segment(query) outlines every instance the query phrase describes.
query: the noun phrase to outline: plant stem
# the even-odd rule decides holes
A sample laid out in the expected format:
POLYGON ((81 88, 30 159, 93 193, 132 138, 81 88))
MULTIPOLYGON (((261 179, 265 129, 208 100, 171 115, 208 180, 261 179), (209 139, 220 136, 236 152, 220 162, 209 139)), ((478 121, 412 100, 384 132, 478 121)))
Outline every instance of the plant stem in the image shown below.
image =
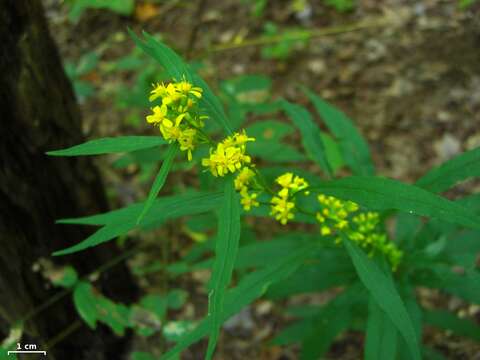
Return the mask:
POLYGON ((284 41, 292 41, 309 40, 327 36, 337 35, 365 29, 385 26, 387 24, 386 19, 382 18, 374 21, 368 21, 345 25, 323 28, 309 31, 308 29, 297 33, 289 35, 281 34, 273 36, 262 36, 251 39, 247 39, 238 43, 233 42, 231 43, 214 45, 198 54, 198 57, 204 57, 212 53, 238 49, 248 47, 269 45, 284 41))

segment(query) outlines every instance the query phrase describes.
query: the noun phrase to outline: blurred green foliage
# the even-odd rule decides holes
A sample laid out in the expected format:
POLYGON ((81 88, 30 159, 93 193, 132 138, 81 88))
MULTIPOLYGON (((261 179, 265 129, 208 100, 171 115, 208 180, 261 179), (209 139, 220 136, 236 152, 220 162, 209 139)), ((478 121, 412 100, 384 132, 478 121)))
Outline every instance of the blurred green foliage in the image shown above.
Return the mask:
POLYGON ((135 0, 66 0, 70 6, 69 17, 70 21, 77 22, 85 10, 90 8, 95 9, 107 9, 117 13, 123 15, 127 16, 133 13, 135 4, 135 0))

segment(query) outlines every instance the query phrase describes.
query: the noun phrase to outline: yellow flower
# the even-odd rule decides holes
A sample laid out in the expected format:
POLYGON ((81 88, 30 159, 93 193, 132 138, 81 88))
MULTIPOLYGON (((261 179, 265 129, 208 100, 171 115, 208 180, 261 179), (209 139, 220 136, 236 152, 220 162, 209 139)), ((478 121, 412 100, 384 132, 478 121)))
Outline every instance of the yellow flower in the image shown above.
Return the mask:
POLYGON ((189 128, 181 132, 180 136, 178 138, 178 142, 180 145, 180 150, 183 151, 187 151, 187 157, 188 161, 192 161, 192 150, 194 150, 195 146, 195 142, 197 131, 194 129, 189 128))
POLYGON ((182 81, 166 85, 163 83, 154 84, 148 100, 153 101, 161 97, 161 106, 155 106, 151 115, 147 116, 147 122, 154 125, 158 125, 163 138, 169 142, 178 142, 182 151, 186 151, 188 160, 192 160, 192 152, 199 141, 199 129, 204 128, 204 119, 209 117, 199 114, 199 109, 196 105, 197 101, 202 95, 202 89, 187 82, 184 76, 182 81))
POLYGON ((241 169, 245 164, 249 164, 251 161, 251 157, 245 154, 246 148, 243 144, 239 144, 236 139, 238 132, 231 137, 227 137, 225 140, 218 144, 215 150, 210 149, 210 153, 209 158, 202 159, 202 165, 210 168, 211 173, 215 176, 223 177, 230 172, 233 173, 236 171, 241 169))
POLYGON ((239 191, 247 187, 251 180, 255 175, 254 171, 247 167, 243 167, 239 174, 236 177, 234 181, 235 188, 238 192, 239 191))
POLYGON ((304 179, 293 174, 293 173, 288 172, 278 177, 275 181, 282 187, 278 192, 278 196, 274 196, 271 201, 272 206, 271 209, 271 214, 284 225, 290 220, 294 218, 295 203, 292 196, 291 200, 289 197, 299 190, 302 190, 308 187, 308 183, 304 179))
POLYGON ((186 115, 182 114, 181 114, 175 119, 175 123, 168 119, 164 119, 160 125, 160 130, 165 140, 171 142, 179 139, 183 130, 180 127, 181 122, 183 118, 186 115))
POLYGON ((295 176, 294 180, 290 187, 292 187, 290 188, 296 192, 302 190, 308 187, 308 182, 304 179, 298 176, 295 176))
POLYGON ((347 231, 348 237, 362 247, 370 250, 369 254, 372 256, 375 252, 383 253, 390 263, 393 271, 396 270, 403 256, 403 251, 399 250, 395 244, 387 239, 387 235, 384 231, 378 228, 380 220, 379 212, 369 212, 356 215, 352 219, 351 229, 347 231))
POLYGON ((321 235, 326 236, 331 234, 332 232, 330 228, 330 227, 327 226, 325 225, 321 227, 321 235))
POLYGON ((256 139, 252 137, 248 137, 245 130, 243 130, 242 133, 238 133, 238 132, 233 135, 233 138, 236 145, 244 145, 248 142, 252 142, 256 139))
POLYGON ((275 219, 279 221, 283 225, 287 224, 288 221, 294 218, 293 210, 295 206, 294 202, 288 201, 288 198, 284 197, 276 196, 271 199, 272 206, 270 215, 275 216, 275 219))
POLYGON ((163 84, 165 83, 158 83, 156 84, 152 84, 153 88, 153 90, 151 90, 149 100, 151 102, 155 100, 160 97, 163 97, 168 95, 167 88, 168 87, 163 84))
POLYGON ((277 178, 276 181, 278 184, 284 188, 289 188, 292 183, 293 178, 293 174, 291 173, 285 173, 277 178))
POLYGON ((253 207, 258 207, 259 203, 256 199, 258 195, 257 193, 253 193, 249 194, 247 188, 243 188, 240 192, 241 198, 241 204, 242 204, 245 211, 249 211, 253 207))
POLYGON ((293 192, 296 192, 304 189, 308 187, 308 183, 305 179, 295 175, 295 177, 292 173, 288 172, 278 177, 276 180, 277 183, 284 188, 287 188, 293 190, 293 192))
MULTIPOLYGON (((358 210, 358 205, 350 201, 343 201, 332 196, 327 196, 321 193, 317 198, 322 207, 321 211, 317 212, 317 221, 322 224, 321 233, 324 234, 326 230, 323 229, 328 226, 331 233, 334 229, 338 229, 340 230, 347 229, 349 225, 349 221, 347 219, 350 213, 352 213, 358 210), (323 223, 329 223, 327 225, 323 223)), ((303 183, 298 183, 298 186, 303 186, 303 183)))
POLYGON ((167 107, 162 105, 163 106, 156 106, 152 109, 153 113, 152 115, 148 115, 146 118, 147 122, 154 125, 160 125, 165 118, 166 120, 167 110, 168 112, 167 107))
POLYGON ((172 104, 176 102, 180 99, 182 98, 182 94, 178 91, 176 85, 172 83, 170 83, 166 88, 166 94, 162 96, 162 105, 166 105, 167 106, 172 104))
POLYGON ((198 98, 201 98, 202 96, 203 89, 199 87, 195 87, 190 83, 185 80, 182 81, 177 83, 177 90, 181 93, 185 95, 191 94, 192 95, 198 98))

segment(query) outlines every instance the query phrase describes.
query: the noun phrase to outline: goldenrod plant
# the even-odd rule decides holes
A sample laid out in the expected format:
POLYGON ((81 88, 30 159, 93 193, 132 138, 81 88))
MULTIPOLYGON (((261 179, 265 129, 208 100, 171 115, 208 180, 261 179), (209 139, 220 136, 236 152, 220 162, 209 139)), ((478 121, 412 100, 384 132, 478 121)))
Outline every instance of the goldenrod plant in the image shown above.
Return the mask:
MULTIPOLYGON (((235 96, 241 80, 222 84, 229 106, 227 113, 208 85, 172 50, 145 32, 142 39, 131 33, 136 45, 160 64, 169 79, 152 85, 150 94, 146 94, 152 110, 145 121, 153 126, 156 136, 127 136, 94 140, 67 149, 48 152, 56 156, 75 156, 162 149, 163 161, 146 201, 106 213, 81 218, 59 220, 66 224, 82 224, 101 227, 95 233, 80 243, 54 253, 58 256, 84 251, 135 230, 149 231, 163 226, 168 221, 188 216, 190 220, 199 218, 197 232, 216 228, 216 237, 196 237, 209 244, 206 248, 199 242, 185 258, 173 263, 163 264, 163 268, 177 275, 200 269, 211 269, 211 278, 208 284, 208 311, 198 323, 187 327, 171 344, 160 359, 174 359, 188 347, 204 338, 209 338, 205 359, 213 357, 223 322, 260 297, 277 300, 304 293, 315 293, 335 288, 339 294, 325 305, 287 308, 286 312, 299 319, 278 333, 271 343, 279 345, 301 343, 301 359, 317 359, 322 357, 339 334, 350 329, 366 332, 364 357, 369 360, 430 358, 435 351, 422 345, 422 330, 425 325, 435 326, 480 341, 480 327, 449 312, 424 308, 417 300, 415 289, 420 286, 444 291, 472 303, 480 304, 480 278, 474 254, 479 251, 480 201, 478 194, 455 200, 439 195, 461 181, 480 174, 480 149, 471 150, 428 172, 413 185, 376 175, 367 143, 346 115, 307 89, 302 89, 329 131, 322 132, 308 109, 284 100, 266 99, 262 106, 239 107, 235 96), (174 162, 188 162, 199 176, 199 188, 186 190, 166 196, 160 193, 174 162), (260 216, 266 222, 277 222, 284 233, 267 241, 259 241, 243 219, 260 216), (254 110, 263 112, 284 113, 294 125, 272 120, 261 121, 243 127, 245 114, 254 110), (282 141, 297 128, 304 152, 282 141), (315 225, 315 231, 291 231, 292 222, 315 225), (247 228, 251 241, 245 241, 242 233, 247 228)), ((106 318, 79 313, 94 328, 97 319, 108 323, 106 318)), ((90 295, 88 284, 76 282, 80 290, 90 295)), ((128 314, 128 308, 119 307, 120 316, 128 314)), ((135 326, 132 322, 126 322, 122 327, 135 326)))

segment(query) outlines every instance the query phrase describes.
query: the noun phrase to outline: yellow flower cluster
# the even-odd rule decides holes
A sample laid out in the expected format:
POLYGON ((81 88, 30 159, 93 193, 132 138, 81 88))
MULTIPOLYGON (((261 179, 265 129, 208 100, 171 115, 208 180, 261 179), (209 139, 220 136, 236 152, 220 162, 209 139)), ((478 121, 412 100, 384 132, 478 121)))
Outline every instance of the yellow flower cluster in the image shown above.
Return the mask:
MULTIPOLYGON (((320 230, 322 235, 329 235, 338 230, 343 230, 352 241, 369 250, 369 254, 372 255, 376 252, 383 253, 391 264, 393 270, 396 270, 403 256, 403 252, 397 248, 395 244, 388 240, 386 233, 382 231, 378 228, 380 221, 379 213, 373 212, 359 213, 349 219, 350 215, 358 211, 360 207, 356 203, 349 201, 343 201, 334 197, 321 194, 317 197, 322 208, 316 215, 317 220, 321 225, 320 230)), ((342 238, 337 236, 336 243, 341 243, 342 238)))
POLYGON ((230 172, 233 173, 238 170, 239 170, 245 165, 251 163, 251 157, 246 154, 246 142, 255 141, 255 139, 247 136, 244 130, 242 133, 236 133, 220 142, 214 150, 211 147, 209 157, 202 159, 202 165, 209 168, 211 172, 215 177, 219 176, 222 177, 226 175, 230 172))
POLYGON ((384 254, 390 263, 394 272, 396 270, 403 256, 403 252, 397 248, 395 244, 388 240, 386 233, 378 231, 377 227, 380 221, 379 214, 375 212, 368 212, 359 214, 353 217, 352 221, 355 225, 355 229, 348 234, 350 239, 354 241, 362 247, 371 249, 369 255, 373 255, 377 251, 384 254))
POLYGON ((192 152, 199 141, 200 137, 199 130, 204 127, 204 119, 207 117, 199 115, 198 101, 202 96, 202 88, 194 86, 185 80, 166 85, 162 83, 153 85, 153 89, 150 94, 149 101, 156 101, 159 97, 162 103, 152 108, 153 113, 146 117, 147 122, 159 127, 161 133, 164 139, 171 143, 178 142, 182 151, 187 151, 188 161, 192 160, 192 152))
POLYGON ((348 225, 347 218, 349 214, 358 210, 359 208, 356 203, 349 201, 342 201, 334 197, 320 194, 317 199, 322 207, 321 211, 316 214, 317 221, 321 224, 321 235, 330 235, 334 229, 345 229, 348 225))
POLYGON ((295 201, 292 197, 296 192, 306 189, 308 187, 308 183, 302 178, 298 176, 295 176, 291 173, 285 173, 276 179, 276 183, 282 187, 278 194, 271 199, 271 215, 283 225, 287 224, 288 221, 294 218, 295 201))
POLYGON ((241 198, 241 203, 243 206, 244 210, 249 211, 253 207, 258 207, 260 203, 256 200, 258 193, 253 192, 249 192, 249 186, 255 176, 255 172, 248 167, 243 167, 237 176, 234 181, 235 189, 240 192, 241 198))

